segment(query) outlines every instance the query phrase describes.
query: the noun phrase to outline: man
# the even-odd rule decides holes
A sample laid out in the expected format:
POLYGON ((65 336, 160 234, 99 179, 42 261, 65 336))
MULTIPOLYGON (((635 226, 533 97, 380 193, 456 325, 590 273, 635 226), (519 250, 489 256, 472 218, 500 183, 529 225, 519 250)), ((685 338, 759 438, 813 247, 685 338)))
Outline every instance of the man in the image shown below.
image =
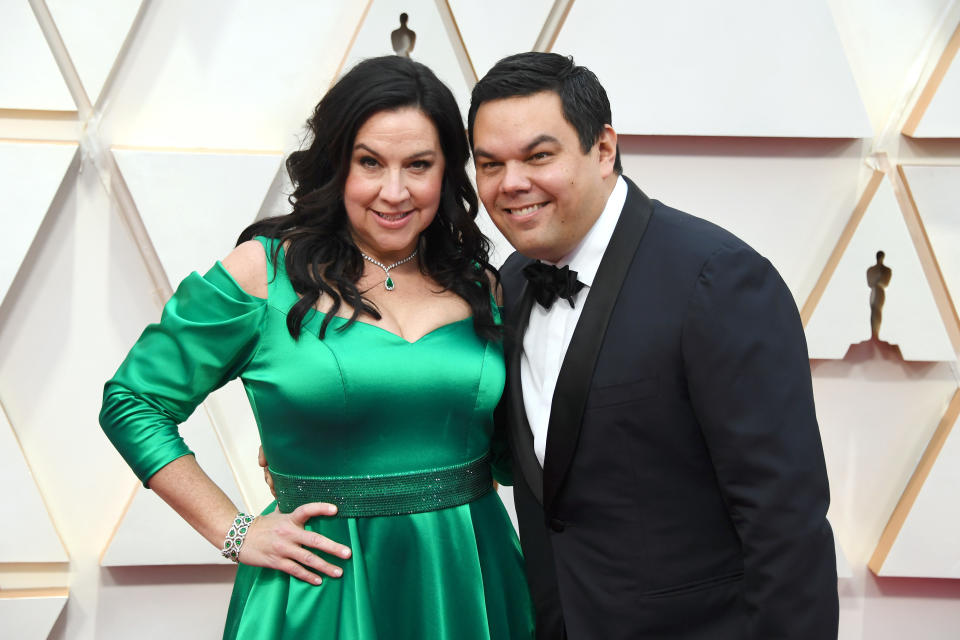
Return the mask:
POLYGON ((557 54, 525 53, 503 59, 474 87, 468 121, 480 198, 497 226, 517 250, 502 267, 508 329, 508 386, 502 402, 512 443, 516 508, 540 638, 759 640, 836 638, 838 606, 833 536, 825 517, 829 496, 803 331, 792 296, 770 263, 733 235, 712 224, 648 199, 622 172, 606 93, 592 72, 557 54))

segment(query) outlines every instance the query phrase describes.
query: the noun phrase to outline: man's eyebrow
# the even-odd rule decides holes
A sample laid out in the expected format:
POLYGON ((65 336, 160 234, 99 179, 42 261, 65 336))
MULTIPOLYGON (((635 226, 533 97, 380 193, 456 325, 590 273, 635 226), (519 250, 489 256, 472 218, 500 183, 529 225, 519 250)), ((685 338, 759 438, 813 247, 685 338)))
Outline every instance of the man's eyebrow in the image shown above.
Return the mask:
MULTIPOLYGON (((559 140, 554 136, 547 134, 542 134, 536 137, 522 148, 522 153, 528 153, 538 146, 544 143, 548 143, 559 144, 559 140)), ((495 158, 494 154, 485 150, 481 147, 474 147, 474 156, 478 157, 482 156, 486 158, 495 158)))
POLYGON ((529 152, 541 144, 546 143, 550 143, 559 144, 559 140, 553 136, 546 134, 541 134, 535 138, 523 148, 524 152, 529 152))

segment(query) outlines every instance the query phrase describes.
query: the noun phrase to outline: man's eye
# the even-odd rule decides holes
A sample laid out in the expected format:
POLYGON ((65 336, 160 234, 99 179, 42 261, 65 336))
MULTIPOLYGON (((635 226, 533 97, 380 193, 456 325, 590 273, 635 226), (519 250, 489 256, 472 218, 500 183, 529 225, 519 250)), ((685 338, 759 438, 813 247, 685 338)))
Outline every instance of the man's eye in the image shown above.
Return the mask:
POLYGON ((548 158, 551 154, 547 152, 542 151, 540 152, 534 153, 531 157, 532 160, 542 160, 548 158))

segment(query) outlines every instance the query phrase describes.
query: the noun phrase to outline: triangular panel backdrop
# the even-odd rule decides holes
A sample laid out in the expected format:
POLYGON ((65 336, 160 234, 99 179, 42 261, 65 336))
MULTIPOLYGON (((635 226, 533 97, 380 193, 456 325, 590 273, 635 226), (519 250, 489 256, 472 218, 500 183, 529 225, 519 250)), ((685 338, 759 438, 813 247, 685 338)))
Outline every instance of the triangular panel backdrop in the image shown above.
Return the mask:
POLYGON ((878 251, 885 252, 884 264, 892 270, 891 281, 887 287, 879 336, 881 340, 897 345, 906 360, 933 361, 951 361, 955 357, 951 343, 889 180, 884 179, 869 205, 807 326, 810 356, 814 358, 843 358, 850 344, 870 339, 870 289, 867 284, 866 270, 876 263, 878 251))
POLYGON ((907 166, 903 167, 905 175, 939 267, 954 304, 960 301, 960 215, 958 215, 958 202, 960 202, 960 167, 952 166, 907 166))
MULTIPOLYGON (((960 428, 951 417, 958 386, 960 248, 960 70, 956 3, 944 0, 909 3, 910 19, 880 18, 892 3, 743 1, 668 3, 651 0, 408 0, 261 2, 0 0, 0 124, 14 135, 0 140, 0 329, 0 400, 16 386, 9 381, 27 367, 74 371, 70 388, 54 397, 16 398, 17 414, 0 412, 0 489, 18 514, 0 536, 0 572, 17 566, 22 584, 0 590, 0 638, 46 638, 59 618, 62 637, 133 637, 109 612, 112 589, 142 589, 144 606, 198 565, 229 564, 165 504, 126 472, 115 478, 121 493, 129 483, 129 502, 110 505, 83 493, 83 484, 45 468, 37 479, 16 435, 29 433, 31 401, 60 409, 58 425, 90 432, 90 468, 117 470, 121 464, 98 430, 94 409, 77 416, 77 398, 96 398, 138 330, 124 315, 78 344, 52 319, 32 322, 31 300, 69 295, 98 304, 109 295, 141 296, 131 308, 148 308, 193 270, 202 272, 230 252, 240 231, 258 217, 287 212, 284 155, 308 141, 303 125, 330 82, 359 60, 404 49, 448 84, 466 116, 472 85, 501 57, 540 45, 594 70, 609 92, 626 173, 650 196, 728 228, 767 256, 784 277, 800 308, 811 299, 807 335, 820 426, 833 494, 831 514, 843 597, 864 599, 858 578, 868 565, 880 576, 958 578, 960 428), (65 272, 56 291, 27 289, 38 251, 73 251, 79 261, 95 237, 106 238, 96 260, 118 246, 143 259, 126 266, 137 278, 118 273, 80 282, 65 272), (879 339, 898 346, 904 359, 843 357, 870 337, 870 291, 865 275, 881 249, 891 270, 879 339), (20 333, 57 331, 56 361, 36 363, 5 345, 20 333), (855 210, 876 157, 899 152, 922 159, 897 157, 863 211, 855 210), (91 540, 88 526, 57 513, 64 500, 83 500, 92 521, 109 524, 110 532, 91 540), (112 208, 90 215, 80 185, 101 190, 112 208), (905 130, 914 140, 867 158, 894 137, 905 130), (69 579, 83 592, 63 615, 69 579), (39 232, 55 223, 68 230, 53 240, 39 232), (62 577, 30 563, 67 565, 62 577)), ((201 465, 239 507, 258 512, 269 499, 255 463, 258 435, 240 383, 234 381, 197 410, 181 429, 201 465)), ((150 621, 158 636, 216 637, 230 592, 225 581, 221 601, 192 617, 158 616, 150 621)), ((481 209, 480 225, 494 240, 495 265, 512 251, 481 209)), ((224 567, 205 567, 221 577, 224 567)))
POLYGON ((194 270, 204 271, 230 252, 240 231, 254 221, 282 159, 279 153, 248 154, 238 153, 199 153, 126 149, 115 149, 114 154, 145 226, 173 287, 194 270))
POLYGON ((0 173, 3 177, 0 187, 0 195, 3 199, 3 209, 11 213, 4 216, 4 232, 0 237, 0 302, 2 302, 41 224, 62 181, 66 170, 77 149, 76 143, 28 143, 0 141, 0 173))
POLYGON ((728 3, 669 3, 656 0, 609 0, 574 3, 552 50, 574 56, 578 62, 594 70, 607 90, 612 104, 623 105, 614 116, 613 126, 623 134, 825 137, 854 138, 871 136, 871 128, 826 2, 789 2, 790 29, 784 29, 785 5, 755 0, 728 3))
POLYGON ((357 34, 356 39, 348 53, 344 69, 348 69, 361 59, 395 53, 391 37, 394 31, 401 28, 400 13, 407 13, 407 28, 416 34, 408 57, 427 64, 452 91, 465 117, 469 101, 469 92, 474 81, 472 69, 468 69, 461 42, 456 33, 456 26, 445 22, 444 17, 438 10, 438 3, 433 0, 407 0, 401 5, 389 0, 373 0, 371 5, 357 34))
POLYGON ((47 0, 46 4, 69 51, 71 58, 90 101, 95 104, 140 8, 140 2, 132 0, 90 0, 80 3, 69 0, 47 0))
POLYGON ((957 55, 956 51, 960 46, 960 25, 954 37, 953 47, 947 49, 946 56, 941 62, 947 69, 941 78, 936 78, 939 82, 915 129, 909 132, 912 137, 919 138, 960 138, 960 65, 956 61, 957 55))
POLYGON ((5 412, 0 407, 0 491, 3 495, 3 503, 9 518, 8 524, 0 530, 0 563, 25 562, 67 562, 68 557, 56 531, 19 444, 7 420, 5 412))
POLYGON ((512 0, 489 0, 485 2, 476 2, 472 0, 449 0, 448 3, 453 13, 476 75, 481 78, 499 59, 515 53, 532 50, 553 3, 551 0, 531 0, 523 2, 512 0), (510 16, 510 20, 504 20, 503 16, 510 16))
MULTIPOLYGON (((882 564, 877 571, 881 576, 960 578, 960 549, 957 544, 960 534, 960 502, 957 498, 957 488, 960 484, 960 430, 955 410, 945 417, 948 422, 941 424, 943 443, 937 443, 939 450, 931 453, 927 475, 917 487, 917 494, 882 564)), ((957 392, 953 405, 959 405, 957 392)))
POLYGON ((0 109, 73 111, 77 108, 29 3, 12 0, 4 0, 0 5, 0 18, 3 24, 3 36, 0 40, 0 109))
POLYGON ((21 640, 42 640, 48 636, 61 613, 68 599, 67 589, 7 594, 0 592, 0 637, 21 640))
POLYGON ((273 150, 295 148, 304 122, 334 76, 362 14, 364 3, 345 0, 270 4, 249 0, 241 0, 222 6, 216 3, 166 2, 148 4, 141 29, 116 68, 115 90, 105 103, 101 129, 108 143, 144 147, 273 150))

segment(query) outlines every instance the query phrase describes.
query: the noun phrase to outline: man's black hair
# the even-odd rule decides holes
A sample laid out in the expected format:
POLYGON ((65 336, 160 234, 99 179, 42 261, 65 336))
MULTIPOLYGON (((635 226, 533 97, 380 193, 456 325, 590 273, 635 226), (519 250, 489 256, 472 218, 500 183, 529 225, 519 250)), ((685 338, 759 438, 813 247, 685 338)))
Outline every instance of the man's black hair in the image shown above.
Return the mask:
MULTIPOLYGON (((599 139, 605 125, 612 124, 610 104, 606 92, 595 74, 585 67, 576 65, 571 57, 553 53, 527 52, 509 56, 500 60, 473 88, 468 116, 468 137, 472 149, 476 113, 483 103, 499 99, 527 96, 546 91, 554 92, 560 97, 564 117, 576 131, 583 153, 587 153, 599 139)), ((623 173, 618 146, 614 169, 618 174, 623 173)))

